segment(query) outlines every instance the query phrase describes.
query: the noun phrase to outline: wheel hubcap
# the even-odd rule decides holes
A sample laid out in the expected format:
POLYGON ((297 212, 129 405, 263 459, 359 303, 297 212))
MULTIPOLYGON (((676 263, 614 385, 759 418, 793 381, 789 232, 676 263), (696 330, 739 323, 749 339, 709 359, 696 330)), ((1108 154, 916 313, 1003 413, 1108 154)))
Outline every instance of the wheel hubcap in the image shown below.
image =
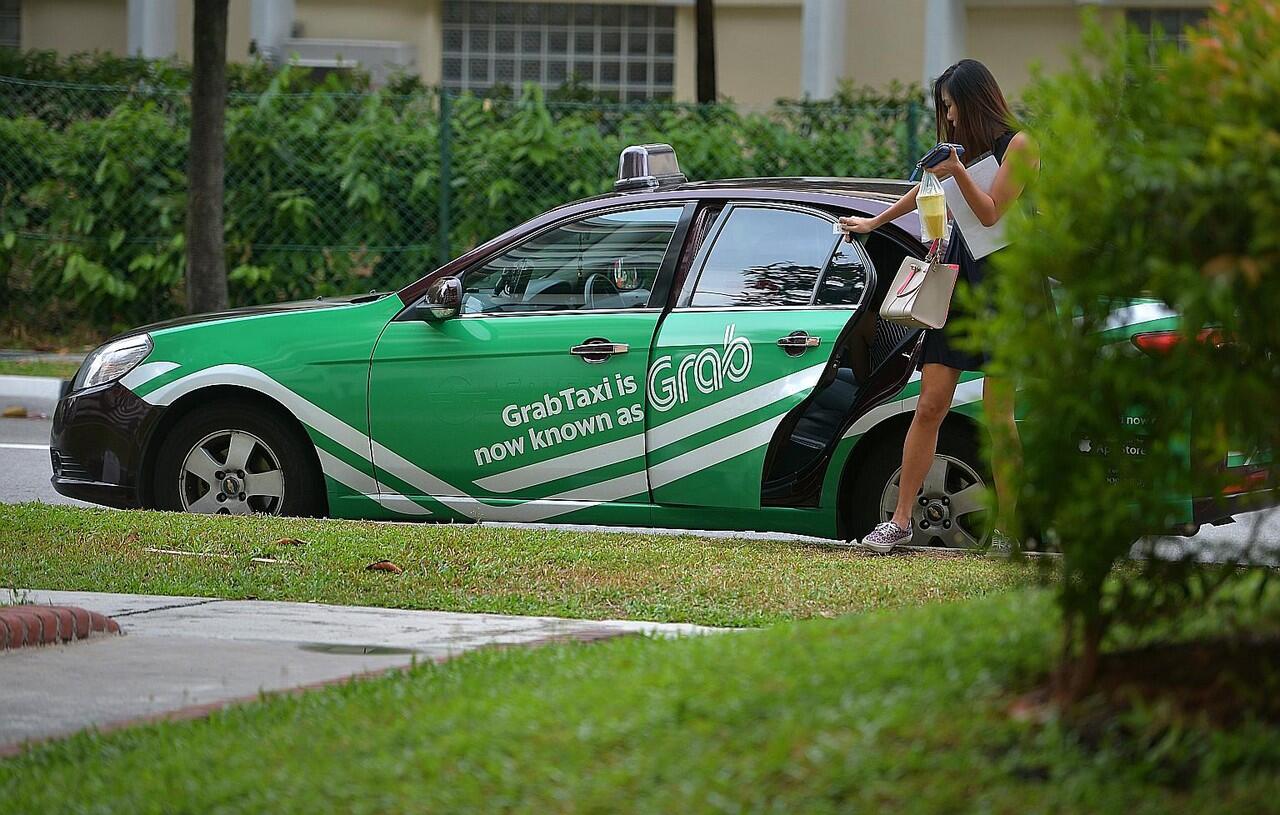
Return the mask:
MULTIPOLYGON (((986 487, 982 479, 972 467, 959 459, 937 454, 913 505, 911 545, 924 546, 933 545, 954 548, 976 548, 982 539, 985 527, 985 508, 983 497, 986 487)), ((893 475, 882 494, 881 520, 891 520, 898 498, 901 473, 900 467, 893 475)))
POLYGON ((183 509, 188 512, 218 514, 280 513, 284 494, 284 478, 278 457, 271 448, 255 435, 241 430, 222 430, 210 434, 196 443, 185 457, 178 478, 179 495, 183 509))

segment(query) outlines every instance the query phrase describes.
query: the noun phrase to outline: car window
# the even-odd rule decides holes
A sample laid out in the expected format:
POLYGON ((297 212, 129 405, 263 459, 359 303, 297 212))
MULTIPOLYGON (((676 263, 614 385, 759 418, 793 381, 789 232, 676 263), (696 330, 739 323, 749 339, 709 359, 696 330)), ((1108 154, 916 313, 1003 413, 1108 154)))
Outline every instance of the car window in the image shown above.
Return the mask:
POLYGON ((739 206, 733 209, 710 250, 690 302, 691 306, 740 307, 804 306, 811 303, 818 276, 830 254, 835 240, 828 220, 800 211, 739 206))
POLYGON ((814 302, 818 305, 842 305, 855 306, 861 303, 866 291, 868 261, 860 244, 841 241, 824 269, 814 302))
POLYGON ((642 308, 649 304, 650 293, 684 207, 679 206, 631 210, 593 215, 544 232, 464 275, 463 314, 642 308))

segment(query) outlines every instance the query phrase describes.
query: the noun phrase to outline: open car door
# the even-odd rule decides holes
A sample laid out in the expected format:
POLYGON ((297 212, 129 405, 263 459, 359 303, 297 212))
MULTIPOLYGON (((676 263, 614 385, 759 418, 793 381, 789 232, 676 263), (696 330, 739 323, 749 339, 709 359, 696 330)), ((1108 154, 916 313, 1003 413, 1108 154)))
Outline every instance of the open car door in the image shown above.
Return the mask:
POLYGON ((651 493, 659 505, 759 508, 766 451, 785 416, 835 373, 833 361, 847 330, 866 306, 870 272, 860 245, 846 243, 832 231, 834 217, 820 210, 781 204, 739 203, 725 207, 700 247, 674 307, 661 324, 651 352, 646 387, 646 456, 651 493))

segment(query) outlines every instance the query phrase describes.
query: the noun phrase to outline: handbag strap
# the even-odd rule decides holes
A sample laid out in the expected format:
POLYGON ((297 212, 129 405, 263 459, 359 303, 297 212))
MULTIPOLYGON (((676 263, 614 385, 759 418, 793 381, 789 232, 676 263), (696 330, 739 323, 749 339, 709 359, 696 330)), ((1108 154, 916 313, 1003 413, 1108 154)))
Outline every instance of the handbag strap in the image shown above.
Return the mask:
POLYGON ((920 287, 924 281, 924 277, 927 272, 928 266, 922 268, 913 262, 910 264, 911 272, 907 278, 894 294, 895 298, 903 297, 912 293, 920 287), (915 281, 918 275, 920 280, 915 281), (910 285, 916 281, 914 286, 910 285))
POLYGON ((932 241, 925 258, 925 263, 930 265, 941 261, 941 255, 942 241, 940 238, 932 241))
POLYGON ((939 256, 941 252, 941 239, 936 239, 931 243, 922 267, 913 262, 911 264, 911 273, 894 294, 895 298, 902 297, 913 293, 923 284, 925 275, 939 263, 939 256), (910 285, 914 282, 914 286, 910 285))

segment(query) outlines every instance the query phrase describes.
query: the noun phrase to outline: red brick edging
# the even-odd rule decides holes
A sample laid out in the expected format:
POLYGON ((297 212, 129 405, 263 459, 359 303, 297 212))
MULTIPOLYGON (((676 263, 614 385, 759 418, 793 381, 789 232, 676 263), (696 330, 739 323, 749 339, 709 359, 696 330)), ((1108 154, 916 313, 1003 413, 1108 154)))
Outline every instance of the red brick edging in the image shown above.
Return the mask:
POLYGON ((120 632, 119 624, 106 616, 77 607, 33 605, 0 606, 0 651, 30 645, 40 645, 84 639, 95 633, 115 634, 120 632))

